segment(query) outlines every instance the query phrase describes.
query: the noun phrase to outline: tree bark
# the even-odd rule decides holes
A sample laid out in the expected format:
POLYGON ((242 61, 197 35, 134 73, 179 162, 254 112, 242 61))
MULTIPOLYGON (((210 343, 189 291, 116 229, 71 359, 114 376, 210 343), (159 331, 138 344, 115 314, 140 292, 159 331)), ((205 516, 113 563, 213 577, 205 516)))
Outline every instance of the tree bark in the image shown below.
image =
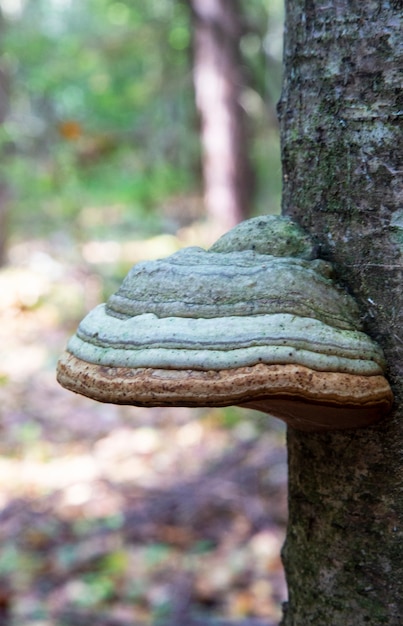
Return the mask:
POLYGON ((338 279, 358 300, 367 332, 383 346, 396 401, 395 411, 376 426, 367 429, 321 434, 288 432, 289 470, 289 526, 283 555, 290 596, 284 612, 282 626, 332 626, 397 625, 403 622, 403 284, 403 211, 397 207, 402 198, 401 81, 402 3, 398 0, 286 0, 285 75, 280 109, 284 187, 283 210, 311 233, 318 243, 320 255, 334 264, 338 279))
POLYGON ((222 234, 250 215, 253 180, 248 151, 246 115, 241 105, 241 97, 245 83, 239 49, 239 43, 242 32, 242 21, 240 11, 235 0, 188 0, 191 9, 193 25, 194 81, 197 108, 200 116, 203 165, 204 191, 206 210, 222 234))

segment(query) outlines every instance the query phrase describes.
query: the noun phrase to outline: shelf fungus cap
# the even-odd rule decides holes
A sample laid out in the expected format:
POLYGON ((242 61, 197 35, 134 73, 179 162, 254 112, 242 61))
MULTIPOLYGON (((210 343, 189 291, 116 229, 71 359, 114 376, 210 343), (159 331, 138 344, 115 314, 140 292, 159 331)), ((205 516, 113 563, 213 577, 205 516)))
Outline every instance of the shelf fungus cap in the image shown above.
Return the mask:
POLYGON ((268 216, 247 220, 222 237, 207 251, 196 247, 186 248, 165 259, 137 264, 131 269, 118 291, 84 318, 58 363, 58 380, 66 388, 99 401, 140 406, 220 406, 237 405, 253 408, 280 418, 297 430, 314 431, 363 427, 375 422, 391 409, 393 396, 384 374, 384 360, 381 348, 362 331, 359 314, 354 300, 333 282, 331 265, 315 258, 315 250, 307 235, 287 218, 268 216))

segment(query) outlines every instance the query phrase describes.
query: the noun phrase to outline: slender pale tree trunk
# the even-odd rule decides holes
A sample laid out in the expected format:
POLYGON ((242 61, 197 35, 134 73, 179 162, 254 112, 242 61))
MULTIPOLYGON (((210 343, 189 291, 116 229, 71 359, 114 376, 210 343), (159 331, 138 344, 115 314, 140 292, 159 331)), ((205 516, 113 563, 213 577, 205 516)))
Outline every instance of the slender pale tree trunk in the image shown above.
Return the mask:
POLYGON ((396 400, 395 411, 376 427, 330 434, 288 433, 289 469, 289 527, 283 555, 289 589, 289 601, 285 608, 282 626, 362 626, 400 626, 403 622, 403 295, 402 266, 403 240, 402 181, 402 64, 402 3, 397 0, 286 0, 285 78, 280 106, 284 185, 284 213, 289 214, 315 237, 322 257, 334 263, 340 281, 358 299, 367 331, 383 345, 396 400))
POLYGON ((242 32, 242 20, 237 0, 188 0, 191 9, 193 25, 194 79, 196 102, 200 117, 203 158, 203 172, 206 210, 221 232, 225 232, 247 217, 251 210, 253 181, 249 159, 245 111, 240 104, 245 83, 239 49, 239 43, 242 32))

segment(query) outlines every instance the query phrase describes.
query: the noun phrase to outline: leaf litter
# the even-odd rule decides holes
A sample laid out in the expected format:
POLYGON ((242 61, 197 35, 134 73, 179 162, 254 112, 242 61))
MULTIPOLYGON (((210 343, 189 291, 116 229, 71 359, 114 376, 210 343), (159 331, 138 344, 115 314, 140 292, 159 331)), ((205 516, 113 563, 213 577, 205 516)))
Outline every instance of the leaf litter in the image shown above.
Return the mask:
POLYGON ((11 264, 0 271, 0 407, 0 624, 14 626, 77 626, 90 623, 99 626, 199 626, 218 625, 271 626, 279 621, 286 592, 280 557, 286 522, 286 456, 283 424, 257 413, 238 409, 146 409, 99 404, 65 391, 55 383, 55 363, 73 329, 86 311, 104 298, 98 266, 83 262, 81 253, 59 242, 31 241, 23 248, 17 245, 10 250, 11 264))

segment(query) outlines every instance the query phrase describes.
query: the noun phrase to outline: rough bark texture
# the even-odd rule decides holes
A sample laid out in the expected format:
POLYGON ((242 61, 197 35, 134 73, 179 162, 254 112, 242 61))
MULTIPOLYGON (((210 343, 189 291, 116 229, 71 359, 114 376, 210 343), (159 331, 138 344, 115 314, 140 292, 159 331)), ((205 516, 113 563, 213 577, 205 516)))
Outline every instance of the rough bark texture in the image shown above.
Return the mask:
POLYGON ((239 41, 243 30, 241 13, 236 0, 188 0, 192 12, 194 52, 194 80, 197 106, 201 122, 201 138, 203 153, 203 170, 206 210, 216 223, 220 234, 230 229, 249 215, 253 182, 247 144, 246 114, 240 103, 245 83, 239 48, 239 41))
POLYGON ((282 127, 284 191, 283 211, 293 217, 316 238, 321 256, 333 262, 339 279, 358 299, 367 331, 383 345, 389 365, 389 377, 395 393, 396 405, 394 412, 378 425, 367 429, 329 434, 304 434, 289 430, 289 527, 283 556, 289 588, 289 601, 285 608, 282 626, 402 625, 403 613, 403 285, 402 277, 403 231, 402 196, 401 127, 402 3, 397 0, 287 0, 284 88, 279 109, 282 127))

